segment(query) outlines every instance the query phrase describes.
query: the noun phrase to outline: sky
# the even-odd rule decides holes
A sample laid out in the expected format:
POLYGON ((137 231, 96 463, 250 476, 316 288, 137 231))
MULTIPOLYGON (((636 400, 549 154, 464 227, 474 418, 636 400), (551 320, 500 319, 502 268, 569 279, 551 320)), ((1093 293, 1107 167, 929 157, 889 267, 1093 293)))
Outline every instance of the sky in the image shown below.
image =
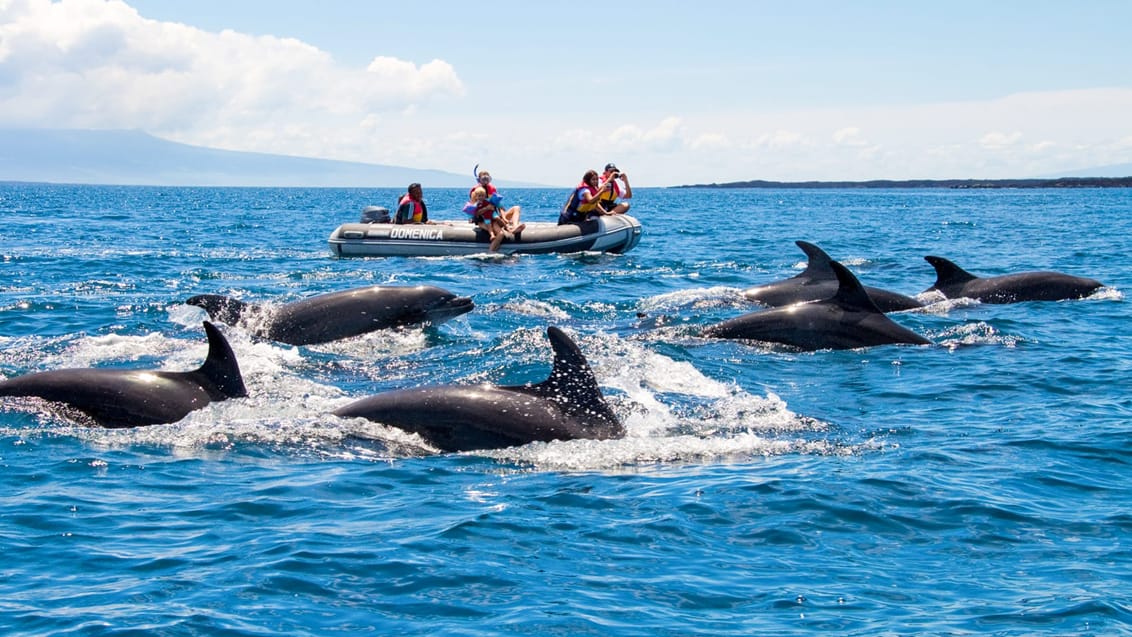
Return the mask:
POLYGON ((171 141, 211 147, 471 173, 477 163, 505 180, 569 187, 588 169, 614 162, 640 187, 766 179, 776 181, 1042 177, 1132 161, 1132 1, 950 0, 946 2, 813 0, 492 2, 331 0, 0 0, 0 128, 138 129, 171 141))

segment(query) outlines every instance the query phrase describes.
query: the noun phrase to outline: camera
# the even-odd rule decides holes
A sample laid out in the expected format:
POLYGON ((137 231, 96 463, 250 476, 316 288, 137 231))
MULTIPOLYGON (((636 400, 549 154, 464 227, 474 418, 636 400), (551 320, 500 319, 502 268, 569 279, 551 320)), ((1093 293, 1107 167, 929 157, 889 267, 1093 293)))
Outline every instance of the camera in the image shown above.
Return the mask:
POLYGON ((612 173, 611 172, 610 179, 616 179, 620 178, 621 174, 621 173, 616 171, 612 173))

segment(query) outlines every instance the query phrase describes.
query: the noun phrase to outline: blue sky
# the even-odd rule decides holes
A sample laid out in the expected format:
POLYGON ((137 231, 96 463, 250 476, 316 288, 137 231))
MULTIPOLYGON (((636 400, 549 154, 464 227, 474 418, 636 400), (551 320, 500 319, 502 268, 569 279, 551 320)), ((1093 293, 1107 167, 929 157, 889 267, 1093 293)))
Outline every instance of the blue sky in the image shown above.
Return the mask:
POLYGON ((587 169, 615 160, 640 186, 753 179, 792 180, 1031 177, 1132 162, 1132 2, 757 2, 432 2, 145 0, 0 0, 0 126, 139 128, 165 138, 199 145, 467 172, 478 162, 507 179, 557 185, 571 184, 587 169))

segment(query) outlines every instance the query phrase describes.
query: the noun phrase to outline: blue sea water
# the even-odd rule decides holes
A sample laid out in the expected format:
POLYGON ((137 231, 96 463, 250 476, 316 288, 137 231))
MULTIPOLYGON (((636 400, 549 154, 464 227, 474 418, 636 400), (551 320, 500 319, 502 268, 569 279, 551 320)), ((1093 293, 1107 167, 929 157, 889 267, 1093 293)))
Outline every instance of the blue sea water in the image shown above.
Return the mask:
MULTIPOLYGON (((273 304, 365 284, 437 285, 474 298, 477 310, 434 329, 379 333, 326 346, 294 347, 252 338, 238 327, 227 327, 251 396, 211 405, 174 424, 124 430, 85 428, 56 415, 6 404, 0 410, 0 632, 6 635, 523 635, 728 635, 825 633, 847 635, 1132 635, 1132 306, 1132 191, 1125 189, 1023 190, 638 190, 633 209, 646 230, 631 253, 451 258, 334 259, 325 239, 368 204, 392 204, 396 190, 106 187, 0 183, 0 377, 88 365, 191 370, 204 358, 203 311, 181 302, 195 293, 222 293, 273 304), (755 309, 739 298, 744 288, 796 274, 805 263, 795 239, 816 242, 868 284, 914 295, 935 282, 924 254, 945 256, 978 275, 1053 269, 1102 280, 1107 288, 1086 300, 998 305, 950 300, 892 317, 938 345, 808 353, 697 337, 697 327, 755 309), (482 453, 432 455, 398 431, 325 415, 338 406, 378 391, 426 384, 540 381, 550 372, 546 326, 558 325, 575 337, 629 433, 625 440, 555 442, 482 453)), ((531 220, 554 220, 565 190, 516 190, 505 194, 531 220)), ((426 190, 433 218, 458 210, 464 190, 426 190)))

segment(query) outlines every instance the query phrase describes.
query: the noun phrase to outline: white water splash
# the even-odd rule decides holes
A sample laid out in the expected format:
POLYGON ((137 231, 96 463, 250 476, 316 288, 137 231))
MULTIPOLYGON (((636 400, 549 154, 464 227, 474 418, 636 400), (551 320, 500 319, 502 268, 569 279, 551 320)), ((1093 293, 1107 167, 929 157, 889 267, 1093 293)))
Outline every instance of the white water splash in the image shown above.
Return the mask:
POLYGON ((996 345, 1011 348, 1026 340, 1016 335, 1004 334, 992 325, 985 322, 980 321, 959 324, 948 328, 936 336, 936 342, 940 345, 954 349, 960 347, 983 345, 996 345))
MULTIPOLYGON (((605 470, 643 464, 712 462, 789 453, 838 453, 844 450, 820 436, 814 441, 805 435, 828 431, 824 423, 793 413, 777 395, 755 396, 736 386, 706 377, 690 364, 652 351, 645 343, 608 334, 574 336, 586 354, 610 402, 623 421, 627 433, 624 439, 603 441, 581 440, 529 444, 521 447, 472 454, 547 470, 605 470)), ((237 328, 225 328, 240 365, 250 396, 210 404, 173 424, 125 429, 88 428, 57 421, 47 427, 50 431, 78 437, 97 447, 163 446, 182 456, 226 454, 257 447, 280 453, 348 459, 383 460, 438 452, 417 436, 360 419, 340 419, 328 414, 354 399, 336 387, 311 379, 308 361, 299 348, 253 339, 237 328)), ((166 369, 195 370, 207 353, 207 343, 147 334, 143 337, 94 337, 71 350, 67 362, 107 360, 123 353, 134 357, 138 349, 169 352, 161 366, 166 369)), ((356 354, 372 365, 370 350, 353 351, 353 345, 336 344, 331 348, 346 357, 356 354)), ((535 331, 521 331, 514 337, 536 339, 535 331)), ((383 335, 381 341, 408 337, 383 335)), ((536 347, 546 347, 542 335, 536 347)))
POLYGON ((651 312, 670 311, 686 308, 709 308, 743 306, 750 306, 749 302, 742 298, 742 289, 724 286, 717 286, 709 288, 695 288, 666 293, 643 299, 638 304, 638 309, 643 312, 651 312))

